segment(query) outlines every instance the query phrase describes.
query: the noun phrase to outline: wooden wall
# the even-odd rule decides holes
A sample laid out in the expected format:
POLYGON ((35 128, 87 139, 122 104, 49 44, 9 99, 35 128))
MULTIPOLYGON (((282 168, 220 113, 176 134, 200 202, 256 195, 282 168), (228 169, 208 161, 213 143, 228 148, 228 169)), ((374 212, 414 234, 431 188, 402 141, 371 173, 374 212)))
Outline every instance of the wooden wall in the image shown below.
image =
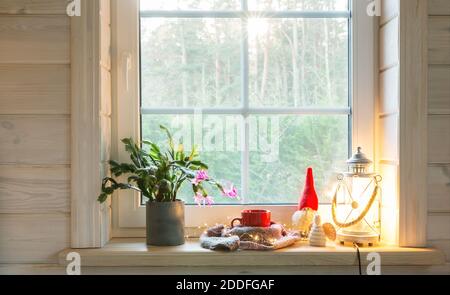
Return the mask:
MULTIPOLYGON (((70 20, 65 13, 67 0, 0 0, 0 238, 0 263, 47 263, 56 262, 56 252, 70 245, 70 20)), ((450 0, 429 0, 429 56, 428 195, 428 244, 441 248, 450 258, 450 0)), ((384 5, 380 25, 380 94, 378 106, 378 136, 381 141, 378 164, 385 178, 385 196, 397 194, 398 162, 398 115, 399 111, 398 58, 398 0, 387 0, 384 5)), ((109 80, 110 60, 102 60, 103 79, 109 80)), ((110 106, 106 105, 102 110, 103 124, 110 124, 110 106)), ((109 29, 109 19, 105 18, 103 27, 109 29)), ((395 231, 391 231, 389 238, 396 240, 395 231)))
POLYGON ((428 236, 429 244, 442 249, 450 262, 450 0, 429 0, 428 4, 429 20, 428 18, 429 76, 428 129, 428 236))
POLYGON ((384 0, 382 3, 382 13, 380 18, 379 37, 379 45, 380 49, 379 60, 379 95, 377 103, 376 129, 377 137, 376 151, 377 167, 383 178, 382 184, 383 198, 382 202, 383 206, 382 213, 384 220, 390 221, 382 223, 382 235, 384 242, 391 244, 398 244, 399 237, 398 236, 399 225, 398 214, 399 190, 398 186, 399 178, 399 104, 400 97, 399 74, 400 69, 399 62, 399 53, 400 49, 399 38, 399 12, 400 4, 399 0, 384 0))
POLYGON ((0 0, 0 263, 49 263, 56 262, 56 253, 70 244, 70 66, 70 19, 66 14, 67 0, 0 0))

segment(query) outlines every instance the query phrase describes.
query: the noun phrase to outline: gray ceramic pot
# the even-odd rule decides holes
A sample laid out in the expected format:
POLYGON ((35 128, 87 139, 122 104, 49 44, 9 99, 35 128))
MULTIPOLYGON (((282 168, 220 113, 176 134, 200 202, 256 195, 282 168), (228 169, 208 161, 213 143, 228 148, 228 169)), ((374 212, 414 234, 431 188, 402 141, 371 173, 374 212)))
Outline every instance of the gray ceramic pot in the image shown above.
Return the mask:
POLYGON ((147 202, 146 207, 146 229, 147 243, 148 245, 163 246, 174 246, 184 244, 185 242, 184 225, 185 227, 184 218, 184 202, 178 200, 174 202, 147 202))

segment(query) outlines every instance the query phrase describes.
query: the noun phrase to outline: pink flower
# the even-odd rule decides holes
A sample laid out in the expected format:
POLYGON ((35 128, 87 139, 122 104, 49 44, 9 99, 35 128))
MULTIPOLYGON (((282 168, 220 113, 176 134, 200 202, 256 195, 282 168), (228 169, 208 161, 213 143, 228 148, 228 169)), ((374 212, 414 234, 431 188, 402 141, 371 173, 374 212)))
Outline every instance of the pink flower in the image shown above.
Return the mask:
POLYGON ((233 185, 231 185, 230 188, 224 188, 223 191, 223 195, 230 198, 236 198, 238 197, 238 193, 236 187, 233 185))
POLYGON ((199 205, 200 206, 202 205, 203 199, 204 198, 201 192, 197 192, 194 196, 194 199, 195 203, 199 205))
POLYGON ((209 178, 206 171, 204 170, 198 170, 195 177, 191 182, 193 182, 191 183, 197 186, 200 183, 205 180, 208 180, 209 178))
POLYGON ((197 192, 194 196, 194 200, 198 205, 199 206, 203 206, 207 205, 210 206, 215 203, 214 202, 213 198, 210 196, 204 196, 201 192, 197 192))
POLYGON ((208 206, 210 206, 214 204, 214 201, 212 197, 211 196, 207 196, 203 199, 206 199, 204 200, 208 206))

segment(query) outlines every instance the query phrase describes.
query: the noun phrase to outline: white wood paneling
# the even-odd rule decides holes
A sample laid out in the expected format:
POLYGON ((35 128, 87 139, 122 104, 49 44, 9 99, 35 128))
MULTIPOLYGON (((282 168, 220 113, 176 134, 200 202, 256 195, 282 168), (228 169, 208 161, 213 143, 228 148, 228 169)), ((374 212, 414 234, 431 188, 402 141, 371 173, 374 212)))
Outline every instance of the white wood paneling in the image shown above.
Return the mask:
POLYGON ((428 217, 428 224, 427 226, 428 230, 427 237, 428 235, 428 240, 449 240, 450 238, 450 214, 430 214, 428 217))
MULTIPOLYGON (((201 247, 198 239, 188 239, 184 245, 169 247, 153 247, 146 245, 144 239, 114 239, 101 249, 82 249, 78 250, 84 266, 115 266, 119 267, 134 266, 249 266, 263 266, 267 265, 278 266, 298 265, 311 266, 326 265, 330 266, 343 265, 358 265, 353 248, 337 245, 333 242, 328 242, 326 247, 312 247, 306 242, 300 242, 293 246, 273 251, 241 251, 237 253, 226 253, 219 251, 212 251, 201 247)), ((394 265, 407 265, 411 266, 418 265, 428 265, 441 264, 445 262, 443 254, 432 249, 414 248, 403 248, 396 246, 379 246, 360 249, 362 265, 366 265, 370 263, 366 258, 369 253, 374 252, 381 254, 381 262, 383 266, 394 265)), ((72 249, 66 249, 60 253, 60 264, 67 265, 66 256, 72 249)))
POLYGON ((379 158, 382 160, 394 161, 398 161, 398 150, 399 146, 398 139, 399 138, 398 129, 399 124, 398 121, 398 114, 393 114, 388 116, 382 116, 379 120, 379 145, 380 149, 379 154, 379 158))
POLYGON ((70 217, 66 214, 34 214, 30 215, 18 214, 0 214, 0 263, 53 263, 57 261, 57 255, 60 250, 69 247, 69 235, 70 217))
MULTIPOLYGON (((193 266, 157 267, 83 267, 81 271, 82 275, 172 275, 174 274, 185 275, 266 275, 270 276, 277 275, 359 275, 357 266, 305 266, 300 266, 217 266, 197 267, 193 266)), ((0 264, 0 275, 66 275, 66 267, 61 265, 51 264, 0 264)), ((382 275, 448 275, 450 272, 450 263, 440 265, 430 266, 382 266, 382 275)))
POLYGON ((445 15, 450 16, 450 1, 448 0, 428 0, 428 9, 429 15, 445 15))
POLYGON ((429 64, 436 64, 440 65, 445 64, 450 65, 450 17, 446 16, 440 16, 438 17, 430 17, 428 22, 429 26, 428 25, 429 36, 428 40, 429 52, 429 64))
POLYGON ((0 114, 70 114, 70 66, 66 65, 0 65, 0 114))
POLYGON ((9 16, 0 18, 0 57, 0 63, 29 63, 33 64, 38 63, 42 64, 49 63, 53 63, 64 64, 69 63, 70 47, 70 38, 69 40, 70 25, 68 16, 9 16))
POLYGON ((394 18, 380 29, 380 60, 379 58, 380 65, 380 69, 385 69, 394 65, 398 63, 399 59, 399 27, 398 18, 394 18))
POLYGON ((102 54, 109 56, 110 37, 100 36, 104 34, 110 34, 110 30, 101 33, 101 24, 109 24, 109 0, 99 1, 81 0, 81 17, 72 18, 71 27, 71 37, 73 49, 71 57, 72 65, 72 136, 72 180, 71 189, 72 199, 71 246, 77 248, 102 247, 109 239, 109 204, 100 205, 96 199, 100 191, 104 162, 108 160, 111 144, 111 124, 109 115, 111 102, 110 77, 108 67, 103 64, 106 57, 102 60, 102 54))
POLYGON ((0 14, 56 14, 61 14, 61 15, 66 13, 66 7, 68 4, 68 0, 38 0, 40 1, 32 0, 0 0, 0 14))
POLYGON ((448 213, 439 215, 437 212, 450 212, 450 135, 450 116, 441 116, 444 114, 450 114, 450 1, 446 0, 428 0, 429 19, 428 24, 429 36, 428 40, 429 54, 429 94, 428 153, 428 159, 431 164, 428 169, 428 198, 429 204, 428 208, 429 212, 428 236, 430 245, 442 250, 447 256, 447 261, 450 261, 450 232, 449 225, 450 221, 448 213))
POLYGON ((0 263, 55 263, 57 252, 70 245, 70 168, 70 103, 70 22, 65 10, 69 2, 65 0, 0 0, 0 178, 0 263))
MULTIPOLYGON (((428 243, 429 246, 437 249, 441 250, 446 256, 447 261, 450 261, 450 239, 446 240, 430 240, 428 243)), ((450 268, 449 271, 447 274, 450 274, 450 268)))
POLYGON ((65 116, 37 116, 31 115, 27 116, 9 115, 0 115, 0 164, 70 164, 70 134, 69 119, 65 116))
POLYGON ((430 116, 428 120, 428 130, 429 134, 428 141, 428 161, 431 163, 450 163, 450 115, 440 115, 436 116, 430 116))
POLYGON ((450 213, 450 164, 442 164, 440 165, 434 165, 428 167, 428 199, 429 201, 428 210, 432 212, 440 212, 445 211, 450 213))
POLYGON ((428 78, 427 22, 428 18, 427 11, 427 2, 420 0, 400 0, 400 7, 400 82, 399 147, 400 174, 399 207, 399 242, 401 246, 426 246, 427 193, 426 188, 427 156, 427 145, 423 142, 427 137, 427 110, 428 78))
MULTIPOLYGON (((108 70, 103 67, 102 66, 100 70, 101 78, 101 97, 103 98, 107 97, 111 98, 111 74, 108 70)), ((102 99, 101 102, 101 114, 105 116, 111 116, 112 108, 112 104, 111 99, 102 99)))
POLYGON ((380 106, 379 110, 382 114, 393 113, 398 112, 399 98, 399 70, 397 66, 384 71, 380 75, 380 106))
POLYGON ((433 65, 429 67, 429 109, 430 113, 443 113, 450 114, 450 65, 433 65))
POLYGON ((19 214, 34 213, 65 212, 70 212, 70 192, 69 168, 62 166, 27 166, 5 165, 0 165, 0 214, 9 213, 21 213, 19 214))
POLYGON ((379 163, 379 172, 383 179, 381 183, 382 191, 382 209, 381 238, 384 243, 398 245, 398 212, 397 207, 398 201, 398 173, 399 169, 397 164, 387 163, 379 163))
POLYGON ((102 116, 100 117, 101 127, 101 140, 100 144, 101 154, 101 162, 107 162, 111 159, 110 155, 111 145, 111 118, 107 116, 102 116))
POLYGON ((111 69, 111 54, 110 50, 111 40, 111 29, 110 25, 106 21, 102 21, 101 23, 100 36, 101 40, 100 41, 100 50, 101 48, 100 57, 100 62, 102 66, 109 70, 111 69))
POLYGON ((397 16, 398 16, 399 12, 399 0, 382 0, 381 5, 382 3, 382 8, 381 12, 380 23, 382 25, 386 23, 388 21, 397 16))
POLYGON ((100 0, 100 9, 101 21, 106 24, 111 25, 111 0, 100 0))

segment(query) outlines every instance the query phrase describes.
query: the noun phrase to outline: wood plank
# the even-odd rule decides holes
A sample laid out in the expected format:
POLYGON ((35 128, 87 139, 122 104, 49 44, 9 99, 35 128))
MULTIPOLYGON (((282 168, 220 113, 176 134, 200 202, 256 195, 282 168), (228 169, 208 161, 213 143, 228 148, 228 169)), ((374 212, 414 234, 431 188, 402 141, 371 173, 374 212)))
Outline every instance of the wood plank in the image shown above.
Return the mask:
POLYGON ((429 214, 428 219, 427 228, 427 232, 428 240, 450 240, 450 214, 429 214))
POLYGON ((42 64, 49 63, 68 64, 70 61, 70 25, 68 16, 9 16, 0 18, 0 40, 3 40, 0 44, 0 63, 29 63, 33 64, 37 63, 42 64))
POLYGON ((399 111, 399 69, 397 65, 385 71, 380 74, 380 113, 393 113, 399 111))
POLYGON ((380 147, 379 156, 381 160, 394 161, 398 161, 399 159, 398 151, 399 147, 399 140, 398 129, 399 123, 398 114, 392 114, 392 115, 381 117, 379 120, 379 137, 380 147))
POLYGON ((70 66, 66 65, 0 65, 0 114, 70 114, 70 66))
POLYGON ((60 250, 69 246, 70 220, 68 214, 34 214, 30 215, 20 214, 0 214, 0 263, 53 263, 57 261, 57 255, 60 250))
POLYGON ((69 118, 65 116, 30 116, 8 115, 0 115, 0 164, 70 164, 70 122, 69 118))
MULTIPOLYGON (((357 267, 353 266, 209 266, 205 267, 191 266, 174 266, 170 267, 82 267, 81 272, 82 275, 171 275, 175 274, 184 275, 287 275, 359 275, 357 267)), ((66 267, 55 264, 0 264, 0 275, 66 275, 66 267)), ((382 275, 448 275, 450 272, 450 263, 431 266, 383 266, 382 271, 382 275)), ((363 269, 363 274, 367 271, 363 269)))
POLYGON ((444 64, 450 65, 450 16, 446 17, 430 17, 428 22, 429 24, 428 32, 429 59, 429 63, 437 65, 444 64))
POLYGON ((0 165, 0 214, 5 213, 41 213, 64 212, 70 212, 70 190, 69 167, 59 166, 37 167, 5 165, 0 165))
MULTIPOLYGON (((271 276, 276 275, 359 275, 357 267, 353 266, 209 266, 205 267, 191 266, 174 266, 170 267, 82 267, 81 272, 82 275, 171 275, 175 274, 184 275, 267 275, 271 276)), ((0 264, 0 275, 66 275, 66 267, 56 264, 0 264)), ((450 263, 445 264, 430 266, 383 266, 382 271, 382 275, 448 275, 450 272, 450 263)))
POLYGON ((428 243, 430 247, 432 247, 438 249, 443 252, 446 256, 447 261, 450 261, 450 240, 430 240, 428 243))
POLYGON ((445 165, 428 166, 428 210, 434 212, 439 212, 443 211, 450 212, 450 164, 445 165))
POLYGON ((111 154, 111 118, 108 116, 103 116, 103 114, 100 118, 101 129, 100 132, 100 159, 102 163, 107 162, 111 159, 110 152, 111 154))
MULTIPOLYGON (((240 251, 232 253, 202 249, 197 239, 188 239, 184 245, 172 247, 162 247, 146 246, 144 239, 120 239, 114 239, 102 248, 96 249, 78 249, 84 266, 261 266, 265 265, 284 266, 352 265, 358 264, 353 247, 341 247, 332 242, 327 243, 327 247, 310 247, 307 242, 299 242, 293 246, 275 251, 240 251)), ((366 257, 370 252, 378 252, 381 256, 382 265, 430 265, 441 264, 445 263, 445 257, 441 252, 430 249, 418 248, 403 248, 391 246, 379 246, 381 247, 361 248, 361 262, 365 265, 369 263, 366 257)), ((72 249, 66 249, 59 254, 59 264, 67 265, 66 255, 72 249)))
POLYGON ((450 115, 450 65, 445 65, 441 66, 435 65, 429 66, 429 111, 433 113, 441 112, 446 110, 450 115))
POLYGON ((37 1, 33 0, 2 0, 0 3, 0 14, 46 14, 44 15, 53 14, 66 14, 66 8, 69 3, 65 0, 41 0, 37 1))
POLYGON ((97 195, 101 184, 102 145, 104 143, 103 158, 109 157, 106 149, 110 143, 108 133, 102 132, 102 128, 111 128, 110 118, 102 115, 102 98, 106 98, 109 92, 102 88, 101 75, 102 66, 100 60, 101 41, 100 30, 100 1, 81 0, 81 16, 71 18, 72 61, 71 68, 72 77, 71 108, 72 112, 71 119, 71 139, 73 150, 71 161, 71 211, 72 215, 71 230, 71 246, 77 248, 102 247, 109 239, 109 229, 110 223, 104 217, 104 212, 108 210, 107 204, 100 205, 93 196, 97 195), (102 116, 108 119, 102 121, 102 116))
POLYGON ((102 22, 103 22, 110 25, 111 23, 111 0, 100 0, 100 13, 102 22))
POLYGON ((420 0, 400 0, 400 50, 401 54, 400 61, 400 88, 399 145, 399 175, 400 179, 399 186, 399 202, 398 206, 399 214, 399 245, 417 247, 426 245, 427 197, 426 187, 427 159, 427 145, 423 142, 427 135, 427 124, 428 114, 427 109, 428 79, 427 22, 428 18, 427 11, 427 2, 420 0))
POLYGON ((382 192, 382 208, 381 215, 382 213, 383 222, 381 223, 382 241, 388 244, 394 245, 398 244, 398 231, 397 227, 391 225, 395 224, 398 217, 398 183, 399 177, 398 173, 399 169, 398 165, 394 164, 389 164, 379 163, 378 167, 380 175, 383 177, 381 184, 382 192))
POLYGON ((380 69, 385 69, 398 63, 399 61, 399 36, 398 38, 399 31, 399 27, 398 18, 395 18, 380 29, 380 69))
POLYGON ((428 0, 428 11, 429 15, 445 15, 450 16, 450 1, 446 0, 428 0))
POLYGON ((107 23, 102 20, 100 23, 100 62, 103 67, 108 70, 112 69, 111 68, 111 29, 110 24, 107 23))
POLYGON ((430 116, 428 120, 428 130, 429 134, 428 141, 428 161, 431 163, 450 163, 450 115, 440 115, 436 116, 430 116))
POLYGON ((381 11, 380 24, 382 25, 393 18, 393 17, 398 16, 399 12, 399 0, 382 0, 381 5, 382 9, 381 11))
POLYGON ((101 94, 100 92, 101 101, 100 110, 101 114, 107 116, 111 116, 112 108, 111 89, 112 91, 111 78, 111 73, 107 70, 101 66, 100 71, 101 86, 100 88, 101 94))

